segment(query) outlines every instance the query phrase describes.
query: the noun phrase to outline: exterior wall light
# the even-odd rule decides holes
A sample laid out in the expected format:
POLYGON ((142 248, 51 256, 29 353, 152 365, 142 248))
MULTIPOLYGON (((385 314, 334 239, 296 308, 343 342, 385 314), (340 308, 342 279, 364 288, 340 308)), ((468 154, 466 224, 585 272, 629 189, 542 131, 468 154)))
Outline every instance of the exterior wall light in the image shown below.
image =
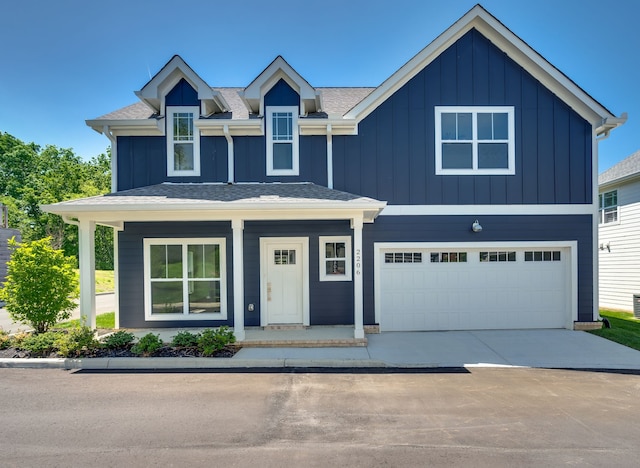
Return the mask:
POLYGON ((473 223, 471 228, 473 232, 477 233, 481 232, 483 228, 482 227, 477 219, 473 222, 473 223))

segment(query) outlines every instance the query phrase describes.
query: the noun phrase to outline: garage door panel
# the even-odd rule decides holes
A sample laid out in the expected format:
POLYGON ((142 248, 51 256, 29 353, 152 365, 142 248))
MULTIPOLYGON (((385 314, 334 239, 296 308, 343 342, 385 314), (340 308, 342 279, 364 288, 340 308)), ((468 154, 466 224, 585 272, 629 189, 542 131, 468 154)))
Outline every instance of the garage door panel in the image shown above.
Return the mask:
MULTIPOLYGON (((380 330, 445 330, 523 328, 563 328, 567 322, 569 277, 568 249, 551 249, 562 253, 558 261, 542 261, 542 255, 537 255, 537 260, 533 262, 533 255, 529 254, 530 261, 525 261, 525 252, 533 250, 524 248, 501 249, 497 247, 489 249, 465 249, 466 261, 449 262, 450 254, 444 258, 448 261, 431 261, 432 253, 439 249, 418 249, 413 251, 421 253, 422 263, 382 263, 380 273, 380 330)), ((546 249, 545 259, 556 254, 546 249)), ((462 251, 455 248, 447 247, 451 252, 462 251)))

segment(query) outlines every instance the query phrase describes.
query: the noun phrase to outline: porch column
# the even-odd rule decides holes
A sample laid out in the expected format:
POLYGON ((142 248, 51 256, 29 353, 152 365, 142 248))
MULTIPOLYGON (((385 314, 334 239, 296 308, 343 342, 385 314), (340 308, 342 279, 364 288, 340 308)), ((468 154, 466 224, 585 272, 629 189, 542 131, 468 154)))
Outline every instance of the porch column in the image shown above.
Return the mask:
POLYGON ((95 286, 95 222, 83 219, 78 222, 79 250, 80 288, 80 305, 81 323, 93 329, 96 329, 96 309, 95 286))
POLYGON ((233 243, 232 249, 233 255, 233 285, 234 307, 234 334, 237 341, 242 341, 245 339, 244 320, 244 293, 243 254, 243 235, 244 221, 241 219, 232 219, 233 243))
POLYGON ((354 235, 354 284, 354 338, 359 339, 365 337, 363 325, 363 290, 362 267, 362 239, 363 217, 352 218, 351 225, 354 235))

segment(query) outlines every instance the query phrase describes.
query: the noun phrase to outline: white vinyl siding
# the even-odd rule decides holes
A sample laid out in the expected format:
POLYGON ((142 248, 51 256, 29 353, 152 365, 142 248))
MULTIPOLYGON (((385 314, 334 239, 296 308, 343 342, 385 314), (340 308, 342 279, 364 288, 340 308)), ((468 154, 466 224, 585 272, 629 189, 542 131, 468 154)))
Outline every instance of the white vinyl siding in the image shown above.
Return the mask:
POLYGON ((599 224, 599 304, 601 308, 606 308, 633 311, 633 294, 640 294, 640 229, 640 181, 636 181, 617 187, 618 223, 599 224))

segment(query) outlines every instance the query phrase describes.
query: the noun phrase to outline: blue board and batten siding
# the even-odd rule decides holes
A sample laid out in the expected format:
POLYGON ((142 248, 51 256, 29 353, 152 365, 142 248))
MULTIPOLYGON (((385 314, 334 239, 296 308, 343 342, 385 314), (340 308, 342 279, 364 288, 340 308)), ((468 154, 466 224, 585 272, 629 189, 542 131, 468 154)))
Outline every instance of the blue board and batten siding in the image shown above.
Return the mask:
MULTIPOLYGON (((213 327, 223 325, 233 326, 233 314, 234 300, 233 291, 232 234, 230 222, 168 222, 164 223, 126 223, 125 230, 119 233, 119 296, 120 326, 130 328, 147 327, 151 324, 155 327, 213 327), (226 269, 227 320, 169 320, 146 322, 144 311, 144 284, 143 239, 148 238, 204 238, 208 237, 226 238, 226 269)), ((254 304, 254 310, 250 311, 245 307, 245 326, 259 326, 261 305, 260 296, 260 237, 309 237, 309 293, 311 325, 338 325, 354 323, 353 281, 319 282, 319 236, 351 236, 349 221, 273 222, 247 222, 244 229, 244 305, 254 304)))
POLYGON ((592 200, 592 126, 476 30, 471 30, 372 112, 359 124, 357 136, 333 136, 334 188, 383 200, 391 204, 443 205, 495 204, 590 204, 592 200), (515 110, 515 175, 475 176, 435 175, 435 106, 513 106, 515 110))

